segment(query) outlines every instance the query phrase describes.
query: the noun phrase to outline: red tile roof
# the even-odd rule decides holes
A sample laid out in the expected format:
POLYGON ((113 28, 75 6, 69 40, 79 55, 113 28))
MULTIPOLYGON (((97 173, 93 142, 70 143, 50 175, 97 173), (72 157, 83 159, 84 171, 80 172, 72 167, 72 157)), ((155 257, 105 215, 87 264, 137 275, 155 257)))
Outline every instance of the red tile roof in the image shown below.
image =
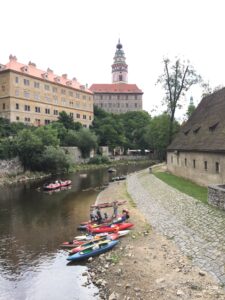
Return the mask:
POLYGON ((10 56, 10 61, 5 65, 1 64, 0 73, 1 71, 10 70, 15 71, 25 75, 32 76, 39 79, 45 80, 50 82, 67 86, 75 89, 84 91, 92 94, 92 92, 83 85, 82 85, 74 78, 71 80, 67 78, 67 74, 63 74, 62 76, 55 75, 52 70, 48 68, 46 72, 37 68, 35 64, 30 62, 26 65, 18 62, 16 57, 11 55, 10 56))
POLYGON ((92 92, 97 93, 139 93, 143 94, 142 90, 138 88, 136 84, 118 83, 114 83, 116 84, 92 84, 90 88, 89 88, 92 92))

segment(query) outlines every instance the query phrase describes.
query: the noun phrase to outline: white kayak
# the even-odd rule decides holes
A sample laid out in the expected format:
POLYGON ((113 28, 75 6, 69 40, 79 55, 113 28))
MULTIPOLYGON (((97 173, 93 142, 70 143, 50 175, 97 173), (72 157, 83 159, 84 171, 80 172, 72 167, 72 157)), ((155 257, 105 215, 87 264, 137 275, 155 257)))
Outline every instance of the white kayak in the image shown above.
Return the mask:
MULTIPOLYGON (((78 236, 75 236, 74 239, 80 241, 86 241, 91 240, 93 239, 93 235, 82 235, 78 236)), ((116 232, 120 235, 118 236, 121 237, 126 235, 131 231, 129 230, 124 230, 116 232)), ((106 233, 100 233, 94 236, 95 237, 103 237, 108 235, 107 231, 106 233)))

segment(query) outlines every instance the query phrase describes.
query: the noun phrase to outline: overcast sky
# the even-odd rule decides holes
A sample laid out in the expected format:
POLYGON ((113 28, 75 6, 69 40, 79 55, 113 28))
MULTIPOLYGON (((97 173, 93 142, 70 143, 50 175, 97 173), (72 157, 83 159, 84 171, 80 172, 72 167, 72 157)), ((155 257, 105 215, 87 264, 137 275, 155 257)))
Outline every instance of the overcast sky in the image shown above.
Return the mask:
MULTIPOLYGON (((16 55, 20 63, 36 62, 38 68, 45 70, 49 67, 58 75, 67 73, 69 78, 76 77, 82 84, 103 83, 111 83, 111 68, 118 38, 120 38, 127 59, 128 69, 128 82, 137 84, 144 92, 143 101, 143 108, 151 114, 153 109, 157 107, 157 113, 162 112, 161 101, 163 93, 160 87, 155 85, 158 77, 163 71, 162 58, 167 57, 172 58, 176 56, 188 59, 205 81, 209 82, 212 87, 225 84, 225 45, 224 41, 225 19, 225 1, 214 0, 98 0, 9 0, 1 2, 1 13, 0 22, 1 34, 0 63, 7 63, 10 54, 16 55)), ((188 103, 191 94, 196 105, 201 101, 201 91, 195 87, 187 96, 188 103)))

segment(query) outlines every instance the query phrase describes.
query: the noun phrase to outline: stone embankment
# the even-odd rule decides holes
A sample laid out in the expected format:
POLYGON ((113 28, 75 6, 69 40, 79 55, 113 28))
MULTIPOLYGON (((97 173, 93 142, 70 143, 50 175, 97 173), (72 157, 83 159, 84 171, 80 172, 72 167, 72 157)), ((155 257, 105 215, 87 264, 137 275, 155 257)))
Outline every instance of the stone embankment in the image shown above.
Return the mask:
POLYGON ((162 233, 171 239, 178 245, 182 252, 192 260, 193 264, 210 273, 222 284, 225 285, 225 236, 224 232, 225 228, 225 212, 217 209, 209 205, 204 204, 193 198, 184 194, 162 182, 153 175, 148 173, 148 169, 128 177, 127 184, 128 191, 136 203, 138 207, 155 230, 162 233))

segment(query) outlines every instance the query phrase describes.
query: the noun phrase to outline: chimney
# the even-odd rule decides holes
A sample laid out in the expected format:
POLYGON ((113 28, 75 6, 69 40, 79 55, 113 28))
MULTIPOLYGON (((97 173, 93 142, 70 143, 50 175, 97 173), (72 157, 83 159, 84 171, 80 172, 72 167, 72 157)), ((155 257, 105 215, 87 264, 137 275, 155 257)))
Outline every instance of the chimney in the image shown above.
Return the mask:
POLYGON ((67 79, 67 74, 62 74, 62 77, 65 79, 67 79))
POLYGON ((49 68, 47 70, 48 73, 53 73, 53 70, 49 68))
POLYGON ((17 57, 12 55, 13 54, 10 54, 9 59, 11 61, 17 61, 17 57))
POLYGON ((74 81, 77 81, 77 78, 75 77, 74 76, 72 80, 74 81))
POLYGON ((29 61, 28 65, 31 66, 36 67, 36 64, 30 61, 29 61))

